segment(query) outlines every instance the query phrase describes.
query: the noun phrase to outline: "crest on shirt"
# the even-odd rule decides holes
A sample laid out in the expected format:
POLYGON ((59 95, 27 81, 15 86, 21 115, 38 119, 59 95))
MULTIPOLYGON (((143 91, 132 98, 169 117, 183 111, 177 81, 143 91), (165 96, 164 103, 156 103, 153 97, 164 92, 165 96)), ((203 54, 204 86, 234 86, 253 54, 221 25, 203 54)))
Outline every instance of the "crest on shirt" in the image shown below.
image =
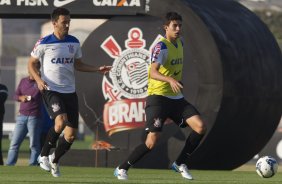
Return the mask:
POLYGON ((68 45, 69 51, 69 53, 74 53, 74 45, 68 45))
POLYGON ((58 103, 55 103, 51 105, 53 113, 54 112, 56 112, 60 110, 60 107, 58 103))
POLYGON ((159 128, 161 127, 161 119, 160 118, 156 118, 155 120, 154 118, 154 125, 153 123, 154 127, 159 128))
POLYGON ((146 49, 147 42, 143 37, 143 33, 141 29, 137 27, 133 27, 127 32, 128 38, 124 41, 126 50, 122 50, 120 46, 112 35, 105 39, 101 45, 101 47, 113 60, 112 69, 109 74, 104 76, 102 84, 102 87, 104 98, 109 101, 104 105, 104 126, 109 135, 119 131, 127 130, 137 128, 143 128, 145 124, 145 98, 147 95, 147 88, 148 69, 150 62, 150 56, 154 46, 156 45, 161 36, 159 34, 148 49, 146 49))

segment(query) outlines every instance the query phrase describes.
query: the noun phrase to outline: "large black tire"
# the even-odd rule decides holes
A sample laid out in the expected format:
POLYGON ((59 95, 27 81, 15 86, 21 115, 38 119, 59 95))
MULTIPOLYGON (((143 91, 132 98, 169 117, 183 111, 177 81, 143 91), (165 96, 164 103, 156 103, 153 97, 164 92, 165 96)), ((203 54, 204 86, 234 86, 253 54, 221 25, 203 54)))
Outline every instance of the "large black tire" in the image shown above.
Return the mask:
MULTIPOLYGON (((281 52, 272 34, 261 20, 253 13, 235 1, 227 0, 152 0, 150 4, 149 16, 133 17, 116 17, 111 19, 91 34, 97 37, 97 43, 89 40, 82 46, 87 60, 94 60, 101 59, 102 52, 93 53, 93 45, 101 43, 109 33, 105 32, 105 26, 114 35, 119 35, 120 39, 124 40, 126 36, 119 29, 126 29, 135 24, 143 28, 144 36, 152 39, 152 35, 156 35, 161 29, 161 18, 169 11, 175 11, 183 15, 183 33, 185 52, 185 65, 183 79, 185 88, 184 93, 188 100, 197 107, 208 127, 208 132, 201 144, 188 162, 189 168, 202 169, 233 169, 243 164, 249 160, 264 147, 273 134, 281 118, 282 100, 282 59, 281 52), (115 28, 110 30, 111 26, 115 28)), ((97 117, 102 117, 104 100, 101 94, 100 80, 91 81, 97 86, 91 88, 88 83, 84 83, 90 75, 80 75, 76 76, 81 109, 80 113, 85 121, 96 130, 95 121, 84 100, 88 96, 87 105, 94 109, 97 117), (94 93, 97 98, 93 100, 94 93)), ((175 137, 168 140, 168 145, 161 144, 157 149, 135 166, 155 168, 160 161, 159 157, 165 151, 161 148, 165 147, 169 164, 175 159, 184 143, 183 136, 179 136, 179 131, 172 129, 165 129, 165 135, 175 137)), ((130 141, 129 152, 140 142, 141 131, 135 130, 112 135, 110 141, 121 147, 130 141)), ((112 62, 106 58, 102 57, 103 61, 112 62)), ((182 131, 183 135, 187 136, 187 132, 182 131)), ((97 65, 106 63, 98 61, 97 65)), ((167 163, 159 167, 167 167, 167 163)), ((101 136, 108 140, 106 135, 101 136)))

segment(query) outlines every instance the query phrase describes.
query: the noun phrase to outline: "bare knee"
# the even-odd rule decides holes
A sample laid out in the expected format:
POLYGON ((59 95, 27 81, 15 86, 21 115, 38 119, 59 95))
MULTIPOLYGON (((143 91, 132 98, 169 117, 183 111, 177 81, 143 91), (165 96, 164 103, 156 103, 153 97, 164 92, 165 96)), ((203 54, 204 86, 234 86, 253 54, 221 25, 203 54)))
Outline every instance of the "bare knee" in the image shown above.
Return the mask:
POLYGON ((65 126, 65 122, 67 121, 67 117, 66 119, 65 115, 58 115, 55 119, 55 124, 54 126, 55 132, 60 133, 64 130, 65 126))
POLYGON ((148 149, 152 150, 155 146, 157 144, 154 142, 146 141, 146 143, 145 143, 148 148, 148 149))
POLYGON ((160 133, 152 132, 150 132, 147 136, 145 143, 148 148, 148 149, 152 150, 156 145, 159 137, 160 135, 160 133))
POLYGON ((75 136, 74 135, 70 135, 68 136, 64 135, 65 140, 70 143, 73 143, 75 139, 75 136))
POLYGON ((64 137, 66 141, 71 143, 74 142, 75 138, 76 138, 76 134, 77 130, 68 126, 66 126, 64 130, 64 137))
POLYGON ((195 131, 199 134, 202 135, 206 133, 206 127, 204 123, 203 122, 198 126, 197 126, 196 130, 193 131, 195 131))
POLYGON ((191 118, 187 119, 187 122, 190 127, 196 132, 201 135, 205 134, 206 132, 206 128, 207 130, 205 123, 201 120, 200 116, 196 115, 197 116, 192 116, 191 118))
POLYGON ((64 125, 62 124, 55 124, 54 129, 56 133, 61 133, 63 131, 64 127, 64 125))

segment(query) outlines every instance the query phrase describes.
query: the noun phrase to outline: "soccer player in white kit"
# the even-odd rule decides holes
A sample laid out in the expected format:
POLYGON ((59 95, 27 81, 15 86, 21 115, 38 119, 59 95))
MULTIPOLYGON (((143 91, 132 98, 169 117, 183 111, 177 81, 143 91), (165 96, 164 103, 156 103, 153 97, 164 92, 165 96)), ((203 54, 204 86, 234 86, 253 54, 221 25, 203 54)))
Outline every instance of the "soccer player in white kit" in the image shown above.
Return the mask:
POLYGON ((79 40, 75 37, 68 34, 70 23, 70 12, 64 8, 56 8, 51 15, 52 24, 54 28, 54 33, 44 37, 37 42, 31 54, 28 64, 29 71, 37 82, 38 87, 42 93, 43 100, 49 114, 55 121, 55 125, 50 129, 38 160, 41 168, 47 171, 50 171, 54 177, 60 177, 59 164, 59 160, 70 148, 75 138, 78 127, 78 102, 77 95, 75 91, 75 81, 74 70, 86 72, 99 72, 104 73, 109 72, 112 66, 107 66, 95 67, 82 62, 82 54, 79 40), (37 62, 41 62, 41 76, 37 73, 36 65, 37 62), (51 148, 55 148, 54 153, 49 155, 51 148), (65 135, 60 138, 59 137, 63 130, 65 135), (56 148, 57 141, 58 139, 58 145, 56 148))

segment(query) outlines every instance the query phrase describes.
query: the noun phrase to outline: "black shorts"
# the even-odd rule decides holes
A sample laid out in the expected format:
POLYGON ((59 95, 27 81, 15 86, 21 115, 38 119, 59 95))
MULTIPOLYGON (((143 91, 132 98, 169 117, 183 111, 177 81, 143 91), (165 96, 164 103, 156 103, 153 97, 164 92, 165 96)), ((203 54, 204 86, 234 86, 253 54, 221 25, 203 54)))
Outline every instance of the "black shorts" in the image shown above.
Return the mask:
POLYGON ((77 94, 75 93, 66 93, 66 94, 53 91, 45 90, 44 90, 42 94, 44 104, 46 108, 51 119, 55 119, 58 115, 63 114, 67 114, 68 122, 66 122, 66 125, 73 128, 78 128, 78 116, 79 118, 78 111, 78 101, 77 94))
POLYGON ((178 126, 182 126, 180 125, 187 122, 184 122, 189 118, 195 115, 199 115, 199 113, 195 107, 188 102, 183 98, 179 99, 170 99, 166 97, 157 95, 152 95, 147 97, 146 102, 146 106, 145 110, 146 116, 146 120, 147 124, 145 130, 148 132, 158 132, 162 131, 162 128, 167 118, 169 118, 175 122, 178 126))

